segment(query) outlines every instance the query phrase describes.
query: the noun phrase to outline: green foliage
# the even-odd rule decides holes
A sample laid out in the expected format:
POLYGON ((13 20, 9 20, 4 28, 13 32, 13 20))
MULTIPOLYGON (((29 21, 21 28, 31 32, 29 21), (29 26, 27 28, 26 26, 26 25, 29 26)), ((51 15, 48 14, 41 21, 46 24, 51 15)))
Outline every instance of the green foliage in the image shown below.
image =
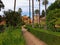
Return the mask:
POLYGON ((52 10, 48 12, 46 19, 47 23, 47 27, 49 30, 56 31, 55 25, 56 25, 55 21, 56 23, 60 17, 60 9, 54 9, 56 10, 52 10))
POLYGON ((39 14, 39 10, 37 8, 35 11, 35 14, 39 14))
POLYGON ((4 28, 5 30, 4 25, 0 25, 0 33, 5 31, 4 30, 4 28))
POLYGON ((21 7, 20 9, 19 7, 18 12, 21 16, 22 11, 21 7))
POLYGON ((56 0, 55 2, 51 4, 48 8, 49 12, 51 10, 57 9, 60 9, 60 1, 58 1, 56 0))
POLYGON ((30 29, 28 31, 35 35, 36 37, 45 42, 49 45, 60 45, 60 33, 58 32, 54 32, 50 31, 37 28, 28 27, 27 25, 27 29, 30 29))
POLYGON ((43 0, 43 5, 47 5, 48 4, 48 0, 43 0))
POLYGON ((42 11, 42 17, 46 16, 45 15, 45 11, 43 9, 42 11))
POLYGON ((2 7, 4 9, 5 6, 4 5, 2 1, 0 0, 0 12, 2 7))
POLYGON ((2 20, 2 16, 0 14, 0 23, 2 20))
MULTIPOLYGON (((0 24, 0 34, 2 32, 4 32, 4 25, 2 24, 0 24)), ((0 23, 3 21, 3 18, 0 14, 0 23)))
POLYGON ((7 11, 4 11, 6 22, 7 26, 11 25, 12 26, 22 25, 23 22, 21 16, 20 18, 20 14, 17 12, 15 12, 11 10, 7 11))
POLYGON ((58 18, 58 19, 55 23, 55 24, 60 26, 60 18, 58 18))
POLYGON ((9 27, 7 28, 6 28, 5 32, 1 33, 0 36, 0 45, 25 45, 25 43, 24 39, 22 35, 22 33, 20 28, 16 28, 16 29, 13 27, 9 27))

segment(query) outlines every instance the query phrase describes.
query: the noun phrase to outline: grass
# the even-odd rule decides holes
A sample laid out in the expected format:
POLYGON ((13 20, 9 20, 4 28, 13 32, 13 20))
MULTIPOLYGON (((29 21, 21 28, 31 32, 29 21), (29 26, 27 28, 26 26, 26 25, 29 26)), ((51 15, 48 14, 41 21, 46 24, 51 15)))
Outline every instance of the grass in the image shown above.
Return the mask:
POLYGON ((42 29, 38 28, 33 28, 30 26, 29 28, 27 25, 26 29, 27 27, 28 31, 35 35, 36 37, 45 42, 49 45, 60 45, 60 32, 54 32, 42 29))
POLYGON ((60 36, 60 32, 54 32, 42 29, 36 28, 37 30, 43 32, 54 35, 59 36, 60 36))
POLYGON ((21 29, 19 28, 15 28, 15 29, 12 27, 8 27, 10 28, 6 28, 6 30, 2 33, 0 35, 0 45, 25 45, 25 41, 22 35, 21 29))

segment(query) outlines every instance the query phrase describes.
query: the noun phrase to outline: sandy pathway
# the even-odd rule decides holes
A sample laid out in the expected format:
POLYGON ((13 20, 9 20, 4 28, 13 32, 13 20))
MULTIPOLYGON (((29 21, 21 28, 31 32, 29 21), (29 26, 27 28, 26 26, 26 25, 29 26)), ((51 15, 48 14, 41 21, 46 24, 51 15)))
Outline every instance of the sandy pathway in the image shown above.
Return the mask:
POLYGON ((26 29, 22 27, 22 29, 23 35, 26 41, 26 45, 46 45, 44 42, 38 39, 32 34, 26 30, 26 29))

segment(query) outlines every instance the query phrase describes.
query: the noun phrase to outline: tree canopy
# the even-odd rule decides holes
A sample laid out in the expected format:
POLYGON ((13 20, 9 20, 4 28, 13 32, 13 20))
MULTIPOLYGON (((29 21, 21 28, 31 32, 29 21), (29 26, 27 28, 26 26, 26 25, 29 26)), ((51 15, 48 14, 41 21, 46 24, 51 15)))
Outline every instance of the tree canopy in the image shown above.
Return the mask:
POLYGON ((7 10, 9 11, 4 11, 4 13, 6 21, 7 26, 12 25, 10 26, 14 26, 21 25, 22 24, 22 20, 19 13, 17 12, 11 11, 13 10, 7 10))
POLYGON ((60 1, 58 1, 56 0, 55 2, 51 4, 48 8, 48 10, 60 9, 60 1))
POLYGON ((57 9, 49 11, 46 18, 47 18, 47 27, 52 30, 54 30, 55 29, 56 31, 55 27, 56 23, 58 25, 60 25, 60 20, 59 21, 60 17, 60 9, 57 9), (58 21, 59 23, 57 23, 58 21))

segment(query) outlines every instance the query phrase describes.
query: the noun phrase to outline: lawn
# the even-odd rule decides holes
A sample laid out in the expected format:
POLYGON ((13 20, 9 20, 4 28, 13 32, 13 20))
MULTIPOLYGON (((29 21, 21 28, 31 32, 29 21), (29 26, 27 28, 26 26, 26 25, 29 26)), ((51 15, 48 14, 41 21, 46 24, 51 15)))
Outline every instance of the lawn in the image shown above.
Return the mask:
POLYGON ((15 28, 15 29, 12 27, 8 27, 8 29, 7 27, 3 33, 0 33, 0 45, 25 45, 25 41, 23 36, 22 35, 21 28, 15 28))

